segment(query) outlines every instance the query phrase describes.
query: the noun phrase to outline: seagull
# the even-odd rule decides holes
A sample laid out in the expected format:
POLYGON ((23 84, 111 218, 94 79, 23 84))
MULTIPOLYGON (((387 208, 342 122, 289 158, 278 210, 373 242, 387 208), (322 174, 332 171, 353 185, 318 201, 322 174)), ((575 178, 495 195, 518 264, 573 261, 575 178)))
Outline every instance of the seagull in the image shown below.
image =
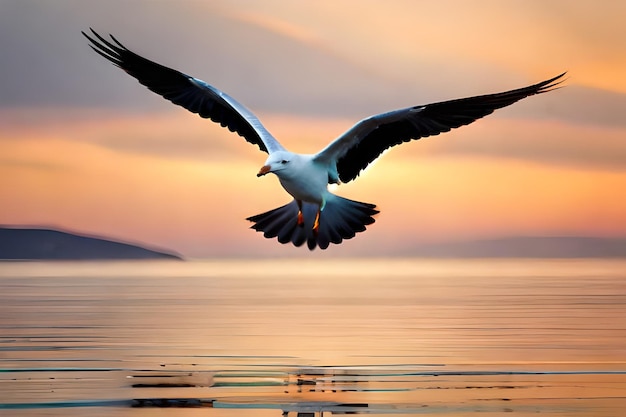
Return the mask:
POLYGON ((470 123, 527 97, 560 88, 565 73, 530 86, 503 92, 409 107, 371 116, 361 120, 315 155, 290 152, 277 141, 250 110, 225 93, 203 81, 145 58, 128 49, 111 34, 108 40, 90 28, 91 33, 80 32, 88 39, 93 50, 136 79, 147 88, 175 104, 221 125, 236 133, 269 155, 257 175, 275 174, 285 191, 294 198, 291 202, 278 208, 247 218, 253 224, 250 228, 263 233, 264 237, 299 246, 305 243, 310 250, 328 248, 330 243, 337 244, 362 232, 375 221, 373 216, 379 213, 374 204, 355 201, 338 196, 329 191, 328 185, 346 183, 356 179, 363 170, 389 148, 406 142, 440 134, 470 123))

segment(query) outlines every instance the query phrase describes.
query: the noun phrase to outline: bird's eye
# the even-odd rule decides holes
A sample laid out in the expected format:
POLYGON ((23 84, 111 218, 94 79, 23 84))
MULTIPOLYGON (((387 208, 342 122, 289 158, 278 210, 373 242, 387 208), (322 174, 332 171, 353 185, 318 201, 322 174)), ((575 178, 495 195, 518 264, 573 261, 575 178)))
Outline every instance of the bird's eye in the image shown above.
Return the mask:
POLYGON ((282 159, 281 164, 285 164, 289 162, 288 160, 283 160, 282 159))

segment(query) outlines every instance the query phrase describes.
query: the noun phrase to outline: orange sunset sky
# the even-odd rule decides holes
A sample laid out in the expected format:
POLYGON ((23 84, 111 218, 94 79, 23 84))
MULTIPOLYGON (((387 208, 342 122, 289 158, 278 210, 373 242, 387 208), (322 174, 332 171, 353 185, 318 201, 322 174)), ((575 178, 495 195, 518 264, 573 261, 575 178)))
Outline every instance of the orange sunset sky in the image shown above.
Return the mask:
POLYGON ((429 243, 509 236, 626 236, 626 1, 362 1, 163 1, 3 0, 0 7, 0 224, 16 226, 50 226, 173 250, 187 257, 252 256, 357 256, 410 254, 410 247, 429 243), (244 219, 290 201, 274 176, 255 177, 266 156, 240 137, 157 96, 92 51, 79 31, 91 28, 114 35, 129 48, 149 58, 209 82, 250 108, 289 150, 315 153, 361 118, 398 108, 522 87, 568 71, 566 88, 529 98, 458 130, 391 149, 355 181, 335 190, 344 197, 377 204, 381 212, 368 231, 323 253, 282 245, 251 230, 244 219))

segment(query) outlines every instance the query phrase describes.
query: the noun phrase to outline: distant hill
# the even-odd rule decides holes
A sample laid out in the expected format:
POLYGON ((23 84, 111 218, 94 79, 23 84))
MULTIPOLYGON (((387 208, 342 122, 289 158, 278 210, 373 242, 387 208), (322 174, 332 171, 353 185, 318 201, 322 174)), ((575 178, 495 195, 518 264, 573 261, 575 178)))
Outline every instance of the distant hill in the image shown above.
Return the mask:
POLYGON ((79 235, 51 229, 0 227, 0 260, 90 260, 155 259, 182 259, 177 255, 148 249, 138 246, 100 238, 79 235))
POLYGON ((410 252, 412 256, 444 258, 626 258, 626 238, 567 237, 510 237, 505 238, 423 245, 411 248, 410 252))

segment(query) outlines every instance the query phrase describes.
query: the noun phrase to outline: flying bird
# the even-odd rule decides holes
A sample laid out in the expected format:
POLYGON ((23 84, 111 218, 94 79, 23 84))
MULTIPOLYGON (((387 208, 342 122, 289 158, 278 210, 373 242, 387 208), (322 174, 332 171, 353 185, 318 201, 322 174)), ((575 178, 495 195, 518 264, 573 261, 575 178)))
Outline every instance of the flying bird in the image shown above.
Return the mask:
POLYGON ((361 172, 387 149, 405 142, 439 134, 470 123, 529 96, 547 92, 559 87, 565 73, 533 85, 509 91, 410 107, 371 116, 360 121, 316 154, 301 154, 288 151, 269 132, 252 112, 225 93, 199 79, 159 64, 134 53, 123 45, 112 34, 108 40, 91 29, 91 34, 81 32, 91 43, 90 48, 123 70, 149 89, 175 104, 211 120, 236 133, 269 155, 257 175, 276 174, 283 188, 294 198, 291 202, 281 207, 248 218, 253 224, 251 228, 263 233, 265 238, 276 238, 280 242, 300 246, 306 243, 309 249, 326 249, 330 243, 337 244, 353 237, 375 221, 373 216, 379 212, 374 204, 355 201, 335 195, 328 190, 328 184, 347 183, 357 178, 361 172))

